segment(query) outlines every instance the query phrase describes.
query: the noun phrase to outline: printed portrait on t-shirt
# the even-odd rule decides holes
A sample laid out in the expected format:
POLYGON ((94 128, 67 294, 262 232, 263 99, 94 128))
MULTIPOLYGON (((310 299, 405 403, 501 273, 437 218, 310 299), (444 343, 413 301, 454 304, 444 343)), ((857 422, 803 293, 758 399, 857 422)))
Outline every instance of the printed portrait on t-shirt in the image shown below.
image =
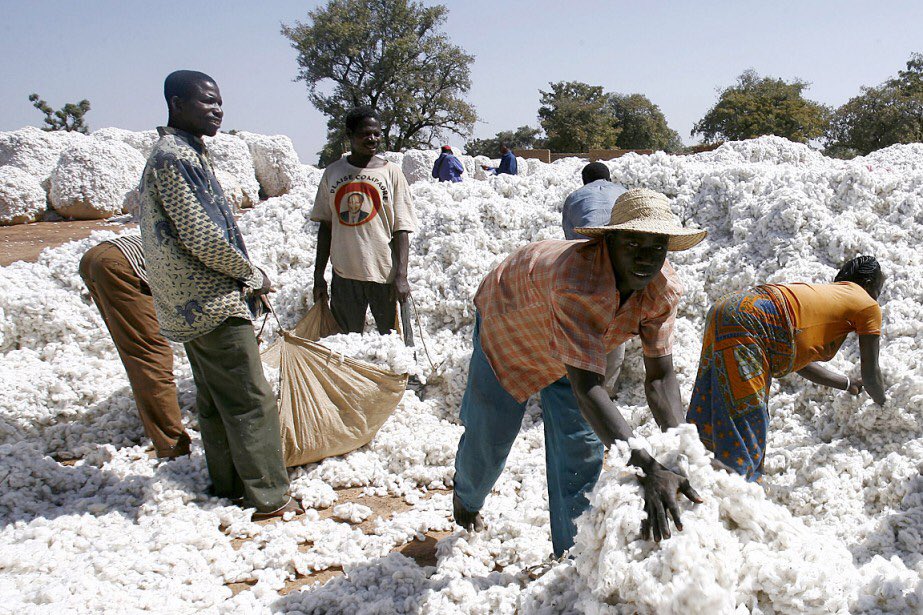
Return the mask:
POLYGON ((351 182, 337 190, 335 197, 335 205, 340 223, 347 226, 358 226, 366 223, 374 217, 380 207, 380 197, 376 188, 364 182, 351 182))

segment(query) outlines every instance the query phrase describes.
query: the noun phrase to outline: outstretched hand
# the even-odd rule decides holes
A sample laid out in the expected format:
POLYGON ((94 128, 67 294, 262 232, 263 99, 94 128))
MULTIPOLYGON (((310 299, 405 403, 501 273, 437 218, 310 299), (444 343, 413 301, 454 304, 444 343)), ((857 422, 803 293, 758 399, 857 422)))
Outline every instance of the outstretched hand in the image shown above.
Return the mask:
POLYGON ((645 475, 638 478, 644 490, 645 510, 647 517, 641 527, 642 538, 649 540, 652 536, 656 543, 671 536, 670 526, 667 515, 671 516, 679 532, 683 529, 676 494, 681 493, 694 503, 701 503, 702 499, 692 487, 686 477, 668 469, 644 451, 633 450, 629 462, 643 470, 645 475))

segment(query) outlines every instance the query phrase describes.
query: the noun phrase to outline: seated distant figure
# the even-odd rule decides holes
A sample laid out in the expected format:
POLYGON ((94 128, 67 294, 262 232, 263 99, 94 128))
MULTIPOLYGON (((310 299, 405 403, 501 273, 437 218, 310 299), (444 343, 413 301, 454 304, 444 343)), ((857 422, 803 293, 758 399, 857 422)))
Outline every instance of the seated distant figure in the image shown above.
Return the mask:
POLYGON ((795 372, 812 382, 859 395, 864 388, 878 405, 883 405, 886 400, 879 364, 879 342, 883 317, 878 301, 885 279, 876 258, 869 256, 859 256, 846 263, 837 274, 833 284, 812 284, 802 283, 768 284, 728 294, 718 300, 708 313, 699 367, 686 419, 696 425, 703 444, 715 454, 716 464, 756 481, 762 477, 770 419, 768 409, 771 380, 795 372), (820 365, 834 357, 847 337, 853 331, 859 336, 861 379, 838 374, 820 365))
POLYGON ((518 175, 518 166, 516 158, 506 142, 500 144, 501 161, 498 167, 491 167, 487 165, 482 165, 482 168, 489 173, 495 175, 503 174, 518 175))
MULTIPOLYGON (((571 193, 564 202, 562 216, 562 224, 565 238, 569 240, 583 240, 589 238, 576 232, 574 228, 598 227, 608 223, 614 203, 627 189, 621 185, 610 182, 610 171, 603 162, 593 162, 584 167, 581 174, 584 186, 571 193)), ((607 363, 603 386, 613 399, 618 391, 618 381, 625 354, 624 345, 620 345, 607 354, 607 363)))
POLYGON ((464 171, 463 165, 454 154, 450 146, 444 144, 441 148, 441 152, 434 164, 432 172, 432 177, 437 179, 441 182, 461 182, 464 171))

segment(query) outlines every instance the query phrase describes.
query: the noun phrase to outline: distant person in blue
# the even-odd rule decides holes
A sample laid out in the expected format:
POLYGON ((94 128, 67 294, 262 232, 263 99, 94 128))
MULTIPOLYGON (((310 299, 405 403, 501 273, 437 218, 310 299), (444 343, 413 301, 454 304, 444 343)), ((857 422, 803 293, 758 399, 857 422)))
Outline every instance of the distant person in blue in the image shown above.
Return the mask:
POLYGON ((495 168, 482 164, 482 168, 489 173, 495 175, 503 174, 518 175, 518 170, 517 159, 506 143, 501 143, 500 147, 501 159, 499 166, 495 168))
MULTIPOLYGON (((626 188, 610 181, 610 172, 607 166, 601 162, 593 162, 584 167, 581 174, 584 185, 569 195, 563 205, 562 224, 565 238, 569 240, 580 240, 589 238, 574 232, 575 228, 603 226, 609 223, 613 205, 620 195, 626 192, 626 188)), ((606 371, 603 383, 610 397, 615 397, 618 389, 618 380, 624 358, 624 344, 607 353, 606 371)))
POLYGON ((434 164, 432 172, 432 177, 436 178, 441 182, 461 182, 464 169, 463 165, 453 153, 451 147, 444 144, 441 148, 441 153, 434 164))

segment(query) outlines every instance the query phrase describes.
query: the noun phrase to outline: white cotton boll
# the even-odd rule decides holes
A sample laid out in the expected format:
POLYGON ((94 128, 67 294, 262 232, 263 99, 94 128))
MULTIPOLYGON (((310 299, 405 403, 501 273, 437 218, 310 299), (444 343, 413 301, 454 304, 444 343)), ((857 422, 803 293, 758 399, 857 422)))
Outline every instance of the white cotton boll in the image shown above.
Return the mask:
POLYGON ((90 137, 79 141, 63 151, 51 175, 49 201, 53 208, 64 217, 78 219, 101 219, 128 211, 129 194, 138 188, 146 161, 136 150, 121 142, 100 140, 90 137))
POLYGON ((41 219, 46 209, 46 194, 38 179, 23 170, 13 166, 1 166, 0 171, 0 226, 16 225, 35 221, 41 219))
POLYGON ((371 516, 373 512, 371 508, 354 502, 349 502, 333 507, 333 516, 339 520, 346 521, 353 524, 357 524, 362 522, 371 516))

